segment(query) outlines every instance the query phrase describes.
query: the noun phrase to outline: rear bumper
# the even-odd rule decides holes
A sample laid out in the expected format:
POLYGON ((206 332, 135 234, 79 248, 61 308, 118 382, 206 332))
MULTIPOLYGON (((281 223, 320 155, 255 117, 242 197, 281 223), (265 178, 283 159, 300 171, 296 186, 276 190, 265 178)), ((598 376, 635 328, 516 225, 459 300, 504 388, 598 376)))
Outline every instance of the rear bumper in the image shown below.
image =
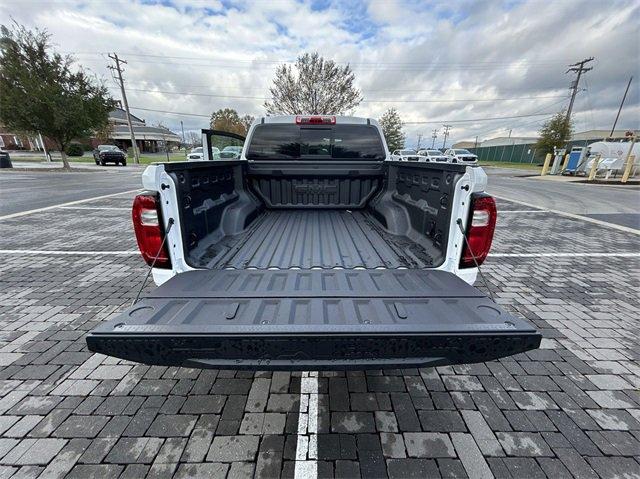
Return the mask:
POLYGON ((362 336, 358 335, 312 335, 284 337, 280 336, 239 336, 124 333, 113 335, 92 333, 87 338, 88 347, 92 351, 151 365, 225 369, 278 370, 310 370, 376 369, 406 367, 428 367, 488 361, 538 348, 542 339, 539 333, 490 333, 362 336))

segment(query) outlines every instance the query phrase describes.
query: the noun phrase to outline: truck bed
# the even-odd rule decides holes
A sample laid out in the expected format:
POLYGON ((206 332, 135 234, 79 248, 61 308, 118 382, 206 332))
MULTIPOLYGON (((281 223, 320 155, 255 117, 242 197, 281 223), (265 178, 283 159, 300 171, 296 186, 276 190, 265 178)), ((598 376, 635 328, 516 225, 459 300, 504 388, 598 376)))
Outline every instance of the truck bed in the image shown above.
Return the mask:
POLYGON ((367 211, 335 210, 267 210, 244 232, 207 247, 202 252, 200 263, 206 263, 208 268, 260 269, 319 268, 343 268, 347 269, 362 268, 423 268, 432 266, 433 259, 425 247, 404 236, 392 235, 382 229, 376 219, 367 211))

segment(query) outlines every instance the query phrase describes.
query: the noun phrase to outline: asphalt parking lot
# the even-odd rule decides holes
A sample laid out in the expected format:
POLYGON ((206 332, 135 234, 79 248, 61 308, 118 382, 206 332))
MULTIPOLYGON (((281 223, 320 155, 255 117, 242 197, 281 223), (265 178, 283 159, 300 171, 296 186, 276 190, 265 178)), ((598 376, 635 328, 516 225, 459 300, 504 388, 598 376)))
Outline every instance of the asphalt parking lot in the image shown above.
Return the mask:
MULTIPOLYGON (((499 219, 492 253, 483 270, 497 301, 542 329, 545 338, 539 350, 488 363, 436 368, 318 373, 219 371, 145 366, 89 353, 83 335, 131 302, 147 269, 137 251, 128 213, 138 172, 105 174, 1 173, 0 227, 0 477, 344 477, 452 477, 583 478, 640 477, 640 232, 623 225, 582 218, 535 197, 499 199, 499 219), (25 208, 26 188, 64 190, 66 182, 80 180, 87 193, 62 197, 38 197, 38 205, 25 208), (7 186, 13 187, 11 209, 6 206, 7 186)), ((503 196, 523 189, 505 173, 494 182, 503 196)), ((620 214, 635 214, 622 208, 620 214)))

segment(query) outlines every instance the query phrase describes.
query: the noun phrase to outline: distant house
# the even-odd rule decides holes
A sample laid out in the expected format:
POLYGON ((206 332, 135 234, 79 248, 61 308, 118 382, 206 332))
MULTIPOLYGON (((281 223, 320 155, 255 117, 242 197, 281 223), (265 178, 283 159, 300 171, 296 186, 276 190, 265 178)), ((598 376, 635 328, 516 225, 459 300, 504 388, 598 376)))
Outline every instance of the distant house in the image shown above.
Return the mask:
MULTIPOLYGON (((171 149, 181 144, 181 137, 163 126, 147 126, 145 120, 132 115, 131 118, 137 145, 141 152, 154 152, 164 151, 165 145, 171 149)), ((74 140, 74 143, 79 143, 93 148, 102 143, 114 144, 125 150, 131 146, 130 134, 125 111, 117 107, 109 115, 109 125, 107 138, 94 137, 74 140)), ((10 150, 42 151, 42 143, 39 136, 13 132, 0 125, 0 148, 10 150)), ((43 137, 42 140, 49 151, 58 149, 56 143, 48 138, 43 137)))
MULTIPOLYGON (((0 125, 0 148, 7 150, 17 150, 38 151, 42 151, 42 143, 38 135, 26 135, 28 134, 14 132, 7 128, 0 125)), ((41 140, 44 141, 47 148, 50 149, 55 148, 55 143, 46 137, 41 140)))
MULTIPOLYGON (((145 120, 131 114, 131 119, 137 146, 141 152, 154 152, 164 151, 165 145, 170 149, 180 145, 181 141, 181 137, 163 126, 147 126, 145 120)), ((126 117, 126 113, 123 109, 117 108, 109 114, 109 122, 110 126, 107 139, 112 143, 125 150, 132 145, 128 123, 126 117)), ((104 143, 104 139, 92 138, 90 143, 94 147, 99 144, 104 143)))

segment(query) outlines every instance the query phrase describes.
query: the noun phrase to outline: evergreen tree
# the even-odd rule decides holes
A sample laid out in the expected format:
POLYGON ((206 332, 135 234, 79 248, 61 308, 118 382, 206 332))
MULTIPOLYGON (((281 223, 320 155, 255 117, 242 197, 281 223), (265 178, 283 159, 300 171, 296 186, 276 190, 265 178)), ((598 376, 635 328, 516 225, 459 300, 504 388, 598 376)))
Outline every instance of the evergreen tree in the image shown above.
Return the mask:
POLYGON ((390 151, 404 148, 406 136, 403 131, 403 124, 398 112, 395 108, 390 108, 382 116, 379 121, 381 127, 388 147, 390 151))

